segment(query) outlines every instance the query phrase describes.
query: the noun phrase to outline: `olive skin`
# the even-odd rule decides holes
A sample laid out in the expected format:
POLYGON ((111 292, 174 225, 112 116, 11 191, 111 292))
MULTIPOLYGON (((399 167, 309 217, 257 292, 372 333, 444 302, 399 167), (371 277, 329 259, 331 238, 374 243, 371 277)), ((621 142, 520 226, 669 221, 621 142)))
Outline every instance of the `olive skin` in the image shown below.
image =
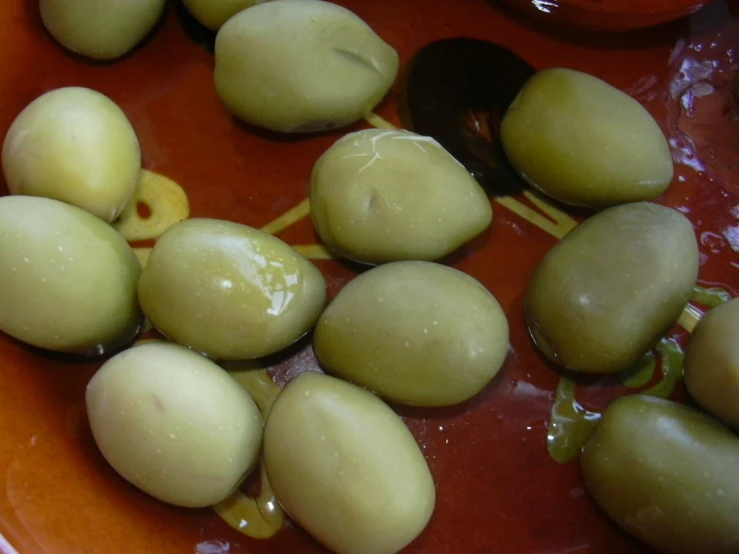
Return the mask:
POLYGON ((735 429, 739 427, 739 406, 737 402, 739 395, 739 337, 736 333, 739 329, 739 299, 735 298, 710 310, 701 320, 692 333, 687 347, 684 365, 684 377, 686 386, 690 394, 704 409, 723 420, 735 429))
POLYGON ((400 260, 434 260, 445 256, 485 230, 492 222, 492 208, 485 192, 465 168, 434 139, 403 130, 369 129, 348 134, 340 139, 320 157, 313 168, 310 195, 312 221, 324 245, 345 257, 367 263, 381 263, 400 260))
POLYGON ((408 405, 423 406, 446 406, 460 403, 479 393, 498 373, 507 356, 509 329, 505 314, 494 296, 474 278, 453 268, 431 262, 403 261, 382 265, 365 272, 344 286, 320 317, 314 332, 314 351, 319 362, 330 373, 369 388, 385 398, 408 405))
POLYGON ((669 145, 661 129, 646 109, 633 98, 596 77, 570 69, 553 68, 539 71, 529 79, 509 108, 501 123, 501 142, 508 158, 519 174, 533 186, 549 196, 564 203, 596 209, 618 204, 654 199, 662 194, 672 181, 674 169, 669 145))
POLYGON ((736 515, 739 511, 739 479, 736 474, 739 461, 739 439, 727 428, 701 412, 671 401, 644 395, 629 395, 611 403, 582 450, 581 467, 586 488, 606 514, 626 531, 661 552, 667 554, 735 554, 739 549, 739 528, 736 524, 736 515))
POLYGON ((689 221, 678 211, 655 204, 640 202, 607 209, 581 223, 549 251, 537 267, 527 286, 524 304, 528 329, 539 351, 551 361, 565 368, 586 373, 615 373, 628 368, 639 360, 676 322, 689 299, 698 274, 699 254, 694 231, 689 221))
POLYGON ((136 289, 141 267, 131 248, 115 230, 100 219, 79 208, 48 198, 15 195, 0 197, 0 330, 24 342, 47 350, 93 356, 118 348, 134 338, 144 319, 137 303, 136 289))
POLYGON ((264 445, 264 464, 277 499, 291 517, 319 541, 338 554, 392 554, 399 551, 419 535, 429 521, 435 505, 435 486, 426 461, 413 436, 398 415, 377 397, 364 389, 332 377, 315 372, 306 372, 294 378, 278 396, 265 424, 264 445))
POLYGON ((233 222, 210 219, 189 219, 173 225, 156 242, 139 281, 138 296, 142 309, 153 325, 167 337, 216 359, 249 359, 268 355, 285 348, 303 335, 313 326, 325 304, 326 286, 320 271, 308 260, 279 239, 253 228, 233 222))
POLYGON ((399 62, 398 53, 380 38, 371 28, 352 12, 335 4, 318 0, 273 0, 241 11, 220 28, 216 38, 214 82, 218 96, 229 111, 246 122, 272 131, 289 133, 312 132, 345 126, 362 118, 380 102, 396 79, 399 62))
POLYGON ((126 54, 139 44, 153 28, 163 12, 166 0, 127 0, 123 3, 116 0, 40 0, 39 7, 43 24, 50 34, 63 46, 73 52, 95 60, 113 60, 126 54))
POLYGON ((112 357, 94 375, 86 388, 86 407, 93 436, 104 457, 121 476, 143 491, 165 502, 186 507, 205 507, 226 499, 253 469, 258 460, 263 434, 262 418, 254 401, 240 384, 217 365, 203 356, 184 347, 166 342, 153 342, 135 346, 112 357))
POLYGON ((10 193, 15 194, 50 197, 80 207, 108 222, 117 218, 135 191, 141 168, 141 153, 137 136, 125 113, 108 97, 94 90, 82 87, 64 87, 47 92, 34 100, 16 117, 4 140, 2 154, 3 171, 10 193))

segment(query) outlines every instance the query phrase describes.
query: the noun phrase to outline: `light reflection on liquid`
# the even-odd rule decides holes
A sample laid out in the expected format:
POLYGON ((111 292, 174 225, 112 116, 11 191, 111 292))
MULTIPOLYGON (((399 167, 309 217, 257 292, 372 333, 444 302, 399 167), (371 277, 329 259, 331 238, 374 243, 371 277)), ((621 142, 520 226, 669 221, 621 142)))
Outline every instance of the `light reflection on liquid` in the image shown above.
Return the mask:
MULTIPOLYGON (((263 461, 259 462, 259 473, 261 490, 257 497, 248 497, 239 488, 227 499, 213 506, 214 511, 233 528, 246 535, 254 538, 265 539, 272 537, 282 528, 285 518, 285 514, 278 502, 270 484, 263 461)), ((268 417, 270 410, 281 390, 272 380, 268 373, 255 361, 246 361, 242 362, 224 362, 223 366, 249 393, 257 405, 264 421, 268 417)))
MULTIPOLYGON (((602 414, 600 412, 587 410, 576 399, 576 381, 563 375, 559 380, 548 426, 547 446, 551 457, 559 463, 566 463, 576 458, 591 431, 597 424, 602 414)), ((668 399, 682 378, 683 351, 677 340, 670 338, 663 338, 656 346, 654 352, 648 352, 636 367, 619 375, 622 384, 639 393, 668 399), (661 374, 660 381, 648 388, 643 388, 652 380, 657 364, 659 358, 661 374)), ((703 287, 696 285, 690 300, 709 309, 731 299, 731 295, 721 287, 703 287)))

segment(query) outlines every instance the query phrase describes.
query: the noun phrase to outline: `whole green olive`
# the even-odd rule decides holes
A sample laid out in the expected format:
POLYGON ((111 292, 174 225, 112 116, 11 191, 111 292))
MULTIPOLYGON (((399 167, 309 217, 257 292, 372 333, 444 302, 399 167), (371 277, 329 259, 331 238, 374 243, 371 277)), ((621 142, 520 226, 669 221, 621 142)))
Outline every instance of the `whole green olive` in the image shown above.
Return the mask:
POLYGON ((100 219, 84 210, 53 199, 20 195, 0 197, 0 330, 28 344, 55 351, 94 355, 122 346, 137 334, 143 319, 136 297, 136 285, 142 269, 131 248, 115 230, 100 219))
POLYGON ((218 95, 228 110, 238 117, 254 125, 280 132, 314 132, 347 125, 362 118, 379 103, 395 80, 399 63, 397 52, 382 40, 370 27, 352 12, 335 4, 318 0, 273 0, 241 11, 226 22, 218 32, 215 45, 215 86, 218 95))
POLYGON ((691 224, 680 212, 656 204, 641 202, 609 208, 588 219, 573 230, 550 251, 539 264, 527 286, 525 297, 525 312, 530 333, 539 350, 550 360, 568 369, 589 373, 612 373, 622 371, 638 361, 675 323, 689 299, 698 274, 699 256, 695 234, 691 224))
POLYGON ((730 430, 704 414, 675 402, 644 395, 630 395, 619 399, 610 404, 583 449, 581 457, 582 472, 587 489, 603 510, 626 531, 665 554, 735 554, 739 549, 739 528, 736 524, 736 515, 739 511, 739 479, 735 471, 739 464, 739 440, 730 430))
POLYGON ((355 385, 315 372, 306 372, 293 379, 278 396, 265 424, 264 443, 264 463, 271 484, 278 500, 292 518, 323 544, 338 554, 394 554, 411 542, 425 527, 434 509, 435 501, 435 486, 426 461, 414 438, 402 420, 392 409, 371 393, 355 385))
POLYGON ((127 0, 123 2, 116 0, 40 0, 39 5, 42 22, 51 35, 63 46, 72 52, 97 60, 109 60, 121 57, 137 46, 153 28, 163 12, 166 0, 127 0))
POLYGON ((631 97, 596 77, 570 69, 550 68, 539 72, 529 79, 509 108, 501 123, 501 142, 508 158, 517 171, 532 185, 551 197, 568 204, 596 208, 656 198, 670 185, 674 170, 669 144, 658 124, 642 105, 631 97))
POLYGON ((416 406, 440 406, 457 404, 471 398, 489 383, 499 371, 507 355, 509 330, 505 314, 494 296, 479 281, 460 271, 437 263, 403 260, 376 267, 358 276, 343 288, 320 317, 314 333, 314 350, 318 360, 328 372, 362 385, 393 401, 416 406))
POLYGON ((239 383, 212 361, 182 346, 164 342, 151 342, 132 347, 112 357, 94 374, 86 389, 86 406, 93 436, 104 457, 121 476, 145 492, 165 502, 188 507, 203 507, 226 499, 253 469, 258 460, 263 434, 261 415, 254 401, 239 383))
POLYGON ((10 193, 16 194, 48 197, 78 206, 109 222, 117 218, 135 191, 141 171, 141 153, 136 133, 123 111, 108 97, 96 91, 82 87, 63 87, 43 94, 30 103, 15 119, 4 140, 2 154, 3 171, 10 193))
POLYGON ((703 408, 725 421, 734 428, 739 428, 739 348, 737 332, 739 328, 739 299, 735 298, 724 304, 715 307, 703 317, 691 335, 686 352, 684 367, 685 383, 690 394, 703 408))
POLYGON ((464 167, 432 138, 401 130, 370 129, 351 133, 340 139, 320 157, 313 169, 310 198, 313 223, 323 243, 347 258, 368 263, 380 263, 405 259, 432 260, 443 257, 486 229, 493 218, 490 202, 480 186, 464 167))
POLYGON ((306 333, 314 324, 325 304, 326 286, 320 271, 308 260, 279 239, 253 228, 233 222, 210 219, 189 219, 173 225, 156 242, 139 281, 138 294, 143 311, 157 329, 176 342, 191 347, 216 359, 247 359, 264 356, 285 348, 306 333))

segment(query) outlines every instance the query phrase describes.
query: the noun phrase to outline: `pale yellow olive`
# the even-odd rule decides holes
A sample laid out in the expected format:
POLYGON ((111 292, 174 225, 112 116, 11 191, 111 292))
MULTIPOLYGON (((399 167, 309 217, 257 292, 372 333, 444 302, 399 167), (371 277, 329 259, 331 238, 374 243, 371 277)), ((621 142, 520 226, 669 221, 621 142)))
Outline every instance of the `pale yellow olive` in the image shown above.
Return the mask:
POLYGON ((526 83, 502 120, 501 141, 508 158, 521 175, 537 189, 558 200, 570 204, 594 208, 657 198, 670 185, 674 169, 669 145, 659 125, 641 104, 631 97, 596 77, 569 69, 553 68, 538 72, 526 83))
POLYGON ((136 298, 136 284, 141 271, 140 264, 129 246, 117 232, 100 219, 81 209, 52 199, 24 196, 5 196, 0 199, 0 330, 28 344, 55 351, 95 355, 125 344, 137 334, 143 319, 136 298))
POLYGON ((136 188, 141 168, 141 157, 138 139, 132 126, 124 113, 111 99, 96 91, 80 87, 67 87, 50 91, 35 99, 16 117, 5 138, 2 153, 3 172, 10 192, 16 194, 48 197, 78 206, 108 222, 113 221, 121 212, 136 188))
POLYGON ((209 29, 216 31, 229 19, 244 9, 269 0, 183 0, 184 4, 196 20, 209 29))
POLYGON ((258 459, 263 433, 261 416, 252 398, 230 375, 205 357, 182 346, 164 342, 150 342, 128 349, 108 360, 92 378, 86 390, 87 413, 94 438, 104 457, 121 476, 143 491, 165 502, 187 507, 202 507, 211 505, 227 498, 253 469, 258 459))
POLYGON ((306 333, 314 324, 325 304, 326 288, 322 275, 313 264, 282 241, 256 229, 232 222, 212 219, 190 219, 171 226, 155 244, 139 282, 139 301, 145 314, 156 328, 174 341, 191 347, 216 359, 246 359, 265 356, 285 348, 306 333))
POLYGON ((163 12, 166 0, 39 0, 41 18, 46 29, 60 44, 69 50, 86 57, 98 60, 109 60, 121 57, 138 45, 153 28, 163 12))
POLYGON ((278 500, 292 518, 323 544, 338 554, 395 554, 423 531, 435 507, 435 486, 426 461, 412 434, 393 410, 370 392, 349 383, 315 372, 307 372, 293 379, 278 397, 266 422, 264 440, 264 461, 269 479, 278 500))
POLYGON ((714 308, 703 317, 691 335, 686 352, 684 367, 685 383, 691 395, 701 406, 733 427, 739 429, 739 299, 735 299, 714 308))
POLYGON ((218 32, 215 45, 215 84, 217 93, 228 110, 238 117, 254 125, 279 132, 313 132, 347 125, 363 117, 381 101, 395 80, 399 63, 397 52, 382 40, 371 28, 352 12, 335 4, 318 0, 274 0, 244 10, 227 21, 218 32))
POLYGON ((401 130, 370 129, 348 134, 339 140, 320 157, 313 169, 310 196, 313 223, 324 244, 347 258, 370 263, 380 263, 398 260, 434 260, 447 255, 486 229, 492 220, 491 204, 483 190, 466 169, 433 138, 401 130))
POLYGON ((378 266, 357 277, 344 287, 319 318, 314 335, 314 350, 319 361, 328 372, 362 385, 393 401, 416 406, 440 406, 457 404, 472 397, 488 384, 499 371, 507 355, 509 330, 505 315, 496 299, 481 283, 465 273, 443 265, 418 261, 401 261, 378 266))
POLYGON ((550 360, 568 369, 588 373, 614 373, 628 368, 639 360, 676 322, 689 299, 698 274, 699 256, 695 234, 690 222, 677 210, 651 203, 640 202, 610 208, 591 217, 574 229, 542 259, 528 284, 525 299, 525 312, 530 333, 539 350, 550 360))

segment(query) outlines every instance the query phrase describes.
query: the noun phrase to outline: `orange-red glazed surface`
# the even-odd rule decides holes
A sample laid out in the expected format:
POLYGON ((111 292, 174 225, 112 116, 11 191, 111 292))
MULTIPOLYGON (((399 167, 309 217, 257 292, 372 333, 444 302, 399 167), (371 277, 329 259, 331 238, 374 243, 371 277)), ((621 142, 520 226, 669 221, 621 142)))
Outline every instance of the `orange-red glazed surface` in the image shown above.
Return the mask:
MULTIPOLYGON (((477 397, 460 406, 442 409, 397 408, 422 447, 437 485, 437 507, 427 530, 407 548, 408 553, 441 554, 531 553, 536 554, 649 552, 610 523, 584 490, 577 462, 557 464, 547 450, 548 423, 560 375, 539 356, 528 336, 523 317, 523 291, 536 265, 569 224, 545 216, 524 195, 494 200, 495 219, 489 230, 447 261, 485 283, 504 308, 511 328, 511 350, 501 373, 477 397), (521 205, 539 214, 539 219, 522 216, 521 205)), ((659 27, 628 34, 579 33, 531 19, 493 0, 408 0, 401 2, 341 0, 400 52, 401 73, 414 53, 435 39, 463 36, 491 40, 508 48, 537 68, 567 67, 591 73, 634 96, 654 115, 669 139, 677 169, 673 184, 658 202, 680 209, 694 225, 701 251, 700 286, 719 286, 734 296, 739 290, 739 108, 731 93, 739 58, 739 18, 735 3, 713 2, 692 16, 659 27)), ((0 132, 4 136, 14 117, 34 98, 53 88, 78 84, 101 91, 120 105, 131 120, 141 141, 144 167, 173 179, 187 191, 193 216, 222 218, 257 227, 265 226, 306 199, 312 164, 348 128, 317 136, 276 136, 238 123, 220 104, 213 86, 213 55, 190 38, 171 4, 153 35, 130 55, 114 63, 92 63, 65 51, 44 32, 34 1, 7 0, 0 16, 0 132)), ((289 522, 274 538, 259 542, 231 528, 211 510, 184 510, 162 504, 128 485, 108 466, 93 444, 84 409, 84 388, 101 361, 81 361, 36 351, 4 336, 0 338, 0 535, 0 551, 28 554, 123 553, 181 554, 324 552, 316 542, 289 522)), ((307 337, 286 352, 263 361, 278 384, 317 365, 307 337)), ((315 259, 333 295, 362 268, 332 259, 315 259)), ((624 390, 596 383, 576 389, 581 404, 598 411, 624 390)), ((276 234, 291 245, 317 244, 309 218, 305 217, 276 234)), ((376 112, 389 123, 400 126, 400 81, 376 112)), ((677 328, 673 335, 683 342, 687 334, 677 328)), ((350 129, 369 126, 363 121, 350 129)))

